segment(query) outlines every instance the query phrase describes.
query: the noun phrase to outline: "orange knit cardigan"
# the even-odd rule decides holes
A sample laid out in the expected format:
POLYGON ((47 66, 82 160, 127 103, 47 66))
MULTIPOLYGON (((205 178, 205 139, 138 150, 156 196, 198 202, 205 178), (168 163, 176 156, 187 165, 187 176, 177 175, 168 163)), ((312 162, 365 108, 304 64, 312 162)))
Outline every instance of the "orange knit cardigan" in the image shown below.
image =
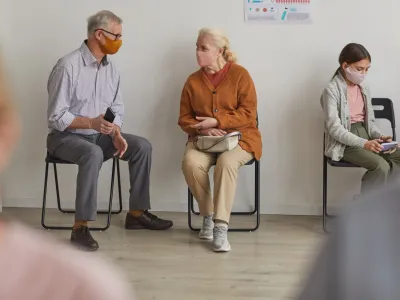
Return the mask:
POLYGON ((178 123, 185 132, 189 134, 189 141, 198 134, 196 129, 189 127, 199 122, 194 117, 211 117, 217 119, 219 123, 218 128, 228 132, 241 131, 242 137, 239 143, 244 150, 253 154, 258 161, 261 158, 262 148, 261 134, 257 126, 257 97, 255 88, 251 77, 247 70, 241 66, 233 63, 228 72, 219 85, 215 88, 201 69, 189 76, 184 86, 181 97, 180 108, 180 114, 178 123))

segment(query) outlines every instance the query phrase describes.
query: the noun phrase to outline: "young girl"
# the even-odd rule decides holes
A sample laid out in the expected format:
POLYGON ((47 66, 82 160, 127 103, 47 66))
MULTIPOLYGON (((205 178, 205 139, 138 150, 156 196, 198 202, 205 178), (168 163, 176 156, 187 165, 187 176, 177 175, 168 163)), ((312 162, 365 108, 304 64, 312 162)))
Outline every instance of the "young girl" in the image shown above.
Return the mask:
POLYGON ((400 162, 400 152, 395 149, 384 153, 380 152, 383 148, 380 143, 392 141, 392 137, 382 135, 375 123, 374 113, 369 89, 363 82, 371 64, 371 56, 363 45, 352 43, 345 46, 339 57, 340 65, 321 98, 321 103, 323 108, 325 120, 325 155, 336 161, 343 160, 367 169, 362 181, 361 191, 364 195, 367 190, 386 184, 389 175, 400 162))

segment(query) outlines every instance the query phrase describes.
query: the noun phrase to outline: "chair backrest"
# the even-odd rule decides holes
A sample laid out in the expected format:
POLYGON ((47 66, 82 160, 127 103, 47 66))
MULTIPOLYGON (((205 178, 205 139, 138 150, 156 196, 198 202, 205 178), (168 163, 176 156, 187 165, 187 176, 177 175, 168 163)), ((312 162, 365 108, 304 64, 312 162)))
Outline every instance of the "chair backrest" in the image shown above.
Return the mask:
POLYGON ((393 103, 390 99, 386 98, 372 98, 371 101, 373 106, 376 106, 383 107, 383 109, 378 108, 374 107, 374 114, 376 119, 384 119, 388 120, 391 124, 393 140, 396 140, 395 123, 395 116, 394 112, 393 103))

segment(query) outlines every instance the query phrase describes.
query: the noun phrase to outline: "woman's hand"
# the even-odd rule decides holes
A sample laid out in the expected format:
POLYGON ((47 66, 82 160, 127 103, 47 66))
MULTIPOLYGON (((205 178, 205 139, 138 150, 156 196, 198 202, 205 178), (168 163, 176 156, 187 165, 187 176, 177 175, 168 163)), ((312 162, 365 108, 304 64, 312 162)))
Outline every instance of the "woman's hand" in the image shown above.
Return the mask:
POLYGON ((199 131, 201 135, 208 136, 223 136, 227 134, 228 133, 224 131, 219 129, 213 128, 208 128, 210 129, 201 130, 199 131))
POLYGON ((393 148, 388 150, 388 151, 383 152, 383 154, 388 155, 393 154, 395 151, 396 153, 397 147, 393 147, 393 148))
POLYGON ((379 153, 383 148, 383 146, 379 143, 383 141, 380 139, 374 139, 376 140, 371 140, 367 141, 364 145, 364 149, 377 153, 379 153))
POLYGON ((218 120, 214 118, 206 117, 196 117, 197 120, 200 121, 200 122, 196 124, 191 126, 191 127, 196 129, 199 130, 203 130, 211 128, 216 128, 219 124, 218 120))

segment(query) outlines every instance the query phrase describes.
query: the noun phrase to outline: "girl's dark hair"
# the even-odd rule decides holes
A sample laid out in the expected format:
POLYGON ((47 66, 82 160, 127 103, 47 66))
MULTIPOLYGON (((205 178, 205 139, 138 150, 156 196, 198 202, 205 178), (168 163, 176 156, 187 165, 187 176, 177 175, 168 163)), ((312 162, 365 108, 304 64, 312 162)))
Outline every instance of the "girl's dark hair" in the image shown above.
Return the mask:
POLYGON ((336 71, 333 77, 335 77, 339 72, 343 63, 351 64, 360 61, 364 59, 368 59, 371 63, 371 58, 370 54, 363 45, 355 43, 349 43, 344 47, 339 56, 339 62, 340 66, 339 67, 336 71))

